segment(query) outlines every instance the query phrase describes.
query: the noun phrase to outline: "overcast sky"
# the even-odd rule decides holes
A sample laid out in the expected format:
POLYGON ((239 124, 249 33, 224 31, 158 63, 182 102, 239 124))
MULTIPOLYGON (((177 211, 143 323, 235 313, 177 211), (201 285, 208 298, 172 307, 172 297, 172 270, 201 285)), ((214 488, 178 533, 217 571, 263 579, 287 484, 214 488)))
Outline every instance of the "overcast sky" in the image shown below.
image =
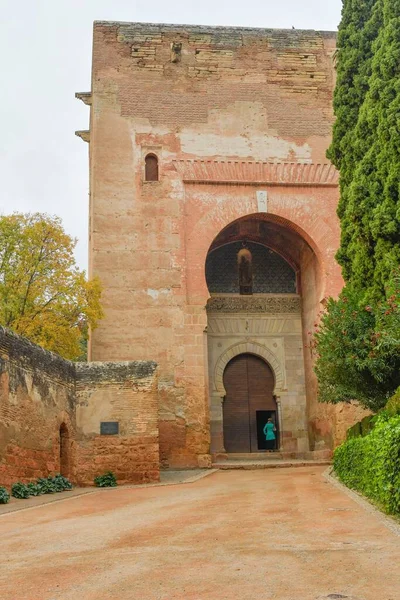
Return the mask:
POLYGON ((135 21, 214 25, 254 26, 259 27, 335 30, 340 20, 341 0, 59 0, 0 0, 1 15, 0 36, 1 74, 2 78, 1 109, 0 175, 1 183, 0 212, 6 214, 16 211, 37 211, 60 215, 67 232, 79 239, 76 254, 80 267, 87 268, 88 177, 88 145, 74 135, 74 131, 88 128, 89 107, 74 98, 75 91, 90 91, 92 24, 94 20, 135 21))

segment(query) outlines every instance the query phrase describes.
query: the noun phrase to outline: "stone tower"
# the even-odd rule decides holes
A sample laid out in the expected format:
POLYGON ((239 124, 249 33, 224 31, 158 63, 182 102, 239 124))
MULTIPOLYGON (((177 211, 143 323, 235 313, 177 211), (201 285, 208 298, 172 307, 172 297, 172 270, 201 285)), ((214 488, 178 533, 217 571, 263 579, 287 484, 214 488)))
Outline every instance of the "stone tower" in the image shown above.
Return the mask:
POLYGON ((277 426, 279 450, 296 455, 333 448, 351 414, 318 404, 308 338, 327 296, 339 294, 343 281, 334 257, 340 239, 336 211, 338 199, 338 174, 326 159, 333 118, 332 103, 336 33, 328 32, 96 22, 94 28, 92 91, 76 95, 91 107, 90 131, 76 133, 90 143, 90 274, 102 278, 105 317, 92 336, 89 355, 93 361, 156 360, 159 366, 159 433, 162 464, 176 467, 209 465, 211 453, 262 451, 261 421, 271 414, 277 426), (241 285, 238 258, 241 248, 246 250, 241 285))

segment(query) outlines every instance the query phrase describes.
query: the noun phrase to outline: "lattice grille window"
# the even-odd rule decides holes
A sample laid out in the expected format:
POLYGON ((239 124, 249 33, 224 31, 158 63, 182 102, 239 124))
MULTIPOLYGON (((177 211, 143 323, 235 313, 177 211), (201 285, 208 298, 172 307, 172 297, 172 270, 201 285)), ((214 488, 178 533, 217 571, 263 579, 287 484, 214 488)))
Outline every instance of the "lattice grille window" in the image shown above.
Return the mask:
MULTIPOLYGON (((252 253, 253 276, 253 293, 275 293, 279 294, 286 293, 296 293, 296 275, 294 270, 280 255, 260 244, 249 242, 245 245, 252 253)), ((237 255, 243 246, 241 242, 235 242, 223 246, 213 251, 208 255, 206 263, 206 279, 210 293, 240 293, 237 255)))

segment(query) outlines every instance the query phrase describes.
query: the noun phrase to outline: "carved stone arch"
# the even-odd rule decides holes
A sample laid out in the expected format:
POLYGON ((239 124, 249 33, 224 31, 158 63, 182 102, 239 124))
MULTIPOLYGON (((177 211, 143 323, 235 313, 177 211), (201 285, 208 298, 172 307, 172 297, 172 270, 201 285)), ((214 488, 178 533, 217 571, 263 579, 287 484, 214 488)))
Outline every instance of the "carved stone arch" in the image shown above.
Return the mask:
POLYGON ((217 360, 214 373, 214 381, 217 392, 223 397, 226 393, 223 382, 223 374, 228 363, 235 357, 241 354, 253 354, 265 360, 270 366, 274 374, 275 382, 274 394, 278 395, 284 388, 284 370, 281 362, 271 350, 265 346, 252 341, 236 343, 226 350, 217 360))

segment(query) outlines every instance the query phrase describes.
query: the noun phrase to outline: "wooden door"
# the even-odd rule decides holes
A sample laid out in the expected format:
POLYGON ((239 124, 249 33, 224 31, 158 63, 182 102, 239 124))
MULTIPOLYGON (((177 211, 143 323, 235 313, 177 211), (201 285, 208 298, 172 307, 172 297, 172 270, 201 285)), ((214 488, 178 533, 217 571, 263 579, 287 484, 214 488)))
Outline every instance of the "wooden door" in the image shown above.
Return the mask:
POLYGON ((240 453, 257 452, 259 447, 257 433, 257 419, 256 412, 263 410, 276 410, 276 403, 273 397, 274 381, 271 369, 262 359, 250 354, 242 354, 231 360, 224 371, 224 383, 226 395, 223 407, 224 431, 224 444, 227 452, 240 453))
POLYGON ((257 420, 256 411, 277 411, 276 402, 273 397, 274 383, 274 379, 272 371, 268 364, 261 359, 253 355, 248 355, 247 365, 248 381, 249 414, 250 418, 250 452, 257 452, 259 448, 257 430, 257 420))
POLYGON ((224 385, 226 392, 223 408, 223 418, 224 444, 226 452, 241 452, 245 453, 250 452, 250 433, 247 372, 247 355, 243 354, 236 357, 229 362, 224 373, 224 385))

